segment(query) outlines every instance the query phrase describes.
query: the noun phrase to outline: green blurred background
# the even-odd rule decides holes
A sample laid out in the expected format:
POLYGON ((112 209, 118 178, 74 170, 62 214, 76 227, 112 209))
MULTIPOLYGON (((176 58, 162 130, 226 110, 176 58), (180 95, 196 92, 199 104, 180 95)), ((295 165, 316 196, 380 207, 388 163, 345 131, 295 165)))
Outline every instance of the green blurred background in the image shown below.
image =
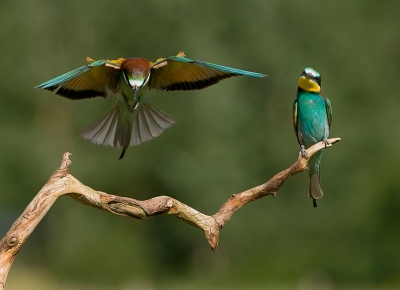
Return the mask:
POLYGON ((276 198, 268 197, 249 204, 239 211, 222 231, 218 251, 212 252, 201 231, 168 216, 150 218, 144 221, 121 218, 80 204, 65 196, 58 200, 23 247, 12 267, 7 282, 7 289, 340 289, 395 289, 400 286, 400 183, 399 90, 400 66, 399 1, 354 0, 350 1, 186 1, 180 0, 158 1, 56 1, 44 0, 22 1, 0 0, 0 117, 1 121, 0 174, 0 233, 2 237, 59 164, 63 153, 72 152, 71 173, 90 187, 113 194, 145 199, 160 195, 169 195, 207 214, 213 214, 229 196, 265 182, 274 174, 292 164, 300 151, 292 127, 291 115, 299 74, 309 65, 322 73, 322 88, 333 104, 332 137, 341 137, 343 141, 325 152, 322 164, 322 185, 325 195, 316 210, 307 196, 308 176, 305 172, 287 180, 276 198), (102 116, 114 104, 115 98, 78 101, 74 102, 31 87, 85 64, 86 55, 95 59, 141 57, 151 60, 172 55, 182 51, 191 58, 268 74, 268 79, 233 78, 202 91, 168 93, 151 91, 146 95, 153 105, 181 120, 153 141, 129 149, 123 161, 118 160, 120 150, 93 145, 74 134, 102 116))

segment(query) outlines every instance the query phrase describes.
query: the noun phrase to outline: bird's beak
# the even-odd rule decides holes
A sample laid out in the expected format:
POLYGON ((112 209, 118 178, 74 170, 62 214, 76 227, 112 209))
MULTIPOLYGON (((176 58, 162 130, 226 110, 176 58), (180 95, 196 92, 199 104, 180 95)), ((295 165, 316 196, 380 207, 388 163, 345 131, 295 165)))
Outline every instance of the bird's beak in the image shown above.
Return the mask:
POLYGON ((133 89, 134 99, 136 99, 136 95, 139 89, 139 87, 137 86, 133 86, 132 89, 133 89))

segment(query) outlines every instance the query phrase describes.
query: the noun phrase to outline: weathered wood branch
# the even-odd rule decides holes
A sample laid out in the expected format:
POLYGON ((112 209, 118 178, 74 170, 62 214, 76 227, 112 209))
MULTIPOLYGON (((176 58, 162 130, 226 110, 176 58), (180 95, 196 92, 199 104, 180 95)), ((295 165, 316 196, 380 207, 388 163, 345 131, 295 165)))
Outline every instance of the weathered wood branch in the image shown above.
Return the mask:
MULTIPOLYGON (((143 220, 150 216, 165 214, 170 214, 183 221, 202 230, 211 248, 216 251, 219 241, 219 232, 239 209, 250 202, 268 195, 275 196, 282 185, 289 177, 306 170, 308 160, 302 157, 300 152, 295 164, 273 176, 270 180, 263 184, 231 196, 213 216, 206 215, 175 199, 168 196, 160 196, 142 201, 131 198, 118 196, 95 190, 83 184, 69 173, 70 159, 70 153, 65 153, 60 167, 55 171, 47 182, 30 203, 21 215, 14 223, 0 242, 0 290, 4 288, 5 282, 10 268, 21 247, 51 207, 58 197, 62 195, 68 195, 81 203, 107 211, 114 214, 143 220)), ((316 152, 332 145, 342 139, 339 138, 331 138, 327 147, 322 141, 307 149, 308 157, 310 157, 316 152)))

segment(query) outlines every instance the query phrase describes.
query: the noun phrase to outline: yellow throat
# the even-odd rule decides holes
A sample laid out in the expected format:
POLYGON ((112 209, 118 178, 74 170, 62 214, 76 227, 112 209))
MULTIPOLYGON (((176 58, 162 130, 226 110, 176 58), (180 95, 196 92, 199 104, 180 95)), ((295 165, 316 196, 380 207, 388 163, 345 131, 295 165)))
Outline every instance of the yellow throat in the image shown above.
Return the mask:
POLYGON ((310 79, 304 76, 300 76, 298 84, 299 87, 304 90, 310 92, 319 93, 321 89, 320 90, 320 86, 317 83, 310 79))

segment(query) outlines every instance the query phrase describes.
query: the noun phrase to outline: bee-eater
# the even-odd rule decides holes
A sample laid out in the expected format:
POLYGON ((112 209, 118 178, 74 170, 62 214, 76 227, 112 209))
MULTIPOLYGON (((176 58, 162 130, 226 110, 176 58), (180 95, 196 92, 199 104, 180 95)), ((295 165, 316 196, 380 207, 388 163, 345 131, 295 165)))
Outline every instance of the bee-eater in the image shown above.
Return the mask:
POLYGON ((123 149, 119 159, 122 159, 129 145, 134 146, 158 136, 167 128, 178 122, 178 120, 162 112, 147 102, 144 96, 148 89, 171 91, 203 89, 229 77, 240 76, 265 77, 266 75, 186 58, 182 51, 178 55, 165 58, 160 58, 155 62, 151 62, 143 58, 133 58, 127 59, 121 58, 114 60, 94 60, 88 57, 88 64, 57 77, 35 87, 52 91, 56 91, 56 94, 72 100, 77 100, 98 97, 107 98, 110 93, 116 94, 117 100, 113 108, 99 120, 85 129, 78 133, 78 135, 94 143, 123 149))
MULTIPOLYGON (((330 100, 322 94, 321 87, 321 77, 318 72, 311 68, 305 68, 299 78, 297 94, 297 98, 294 102, 293 109, 293 124, 296 136, 301 148, 301 153, 304 158, 308 158, 305 149, 319 142, 323 141, 328 144, 327 139, 329 135, 330 126, 332 119, 332 109, 330 100)), ((323 197, 323 192, 320 183, 320 164, 323 154, 322 150, 313 155, 308 162, 308 170, 310 179, 309 196, 313 201, 313 206, 317 207, 316 199, 323 197)))

